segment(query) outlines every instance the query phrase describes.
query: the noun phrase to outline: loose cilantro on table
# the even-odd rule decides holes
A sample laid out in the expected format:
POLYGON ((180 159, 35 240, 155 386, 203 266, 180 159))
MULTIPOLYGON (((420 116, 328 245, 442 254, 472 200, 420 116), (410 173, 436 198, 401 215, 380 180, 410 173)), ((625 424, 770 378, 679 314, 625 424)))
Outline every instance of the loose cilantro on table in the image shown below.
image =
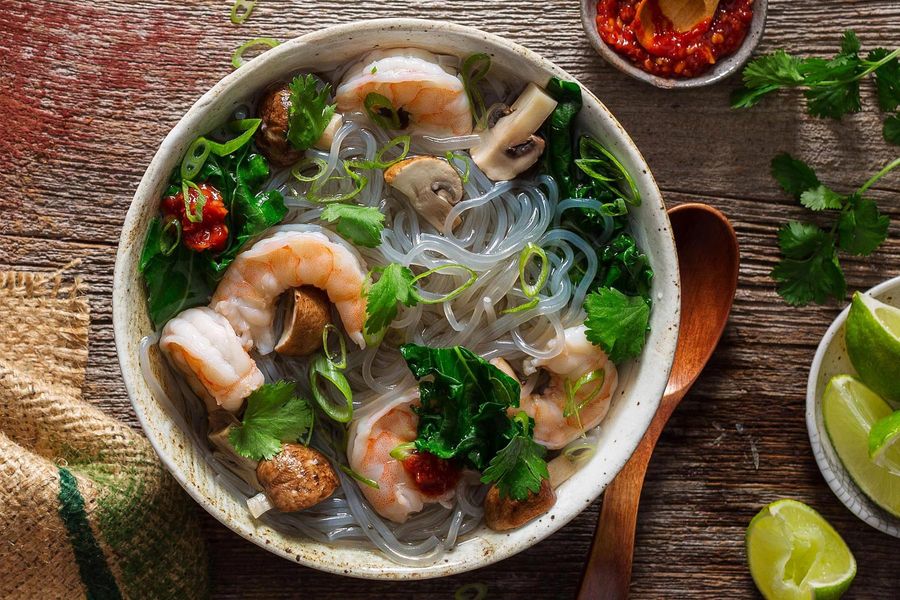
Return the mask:
POLYGON ((332 89, 329 84, 320 85, 319 79, 312 74, 296 76, 289 85, 290 91, 289 125, 287 137, 289 142, 298 150, 305 150, 313 146, 322 134, 335 113, 336 105, 327 103, 332 89))
POLYGON ((829 298, 842 299, 846 293, 846 283, 838 258, 838 249, 855 255, 868 256, 886 239, 890 219, 880 213, 875 202, 863 196, 873 184, 900 164, 900 157, 890 163, 852 194, 842 195, 822 184, 812 169, 802 161, 783 153, 772 160, 772 175, 785 191, 793 196, 805 207, 814 211, 838 211, 835 219, 828 230, 811 223, 792 221, 783 226, 779 232, 779 244, 783 256, 772 272, 772 276, 778 283, 778 293, 791 305, 804 305, 810 302, 825 303, 829 298))
POLYGON ((483 473, 482 481, 486 483, 496 482, 502 497, 508 495, 517 500, 525 499, 529 490, 537 492, 542 478, 550 477, 543 459, 545 449, 534 441, 532 435, 533 422, 524 412, 511 419, 507 415, 507 408, 519 406, 520 383, 464 347, 436 348, 406 344, 399 349, 414 376, 419 380, 420 406, 414 408, 419 418, 416 449, 446 459, 452 459, 483 473))
POLYGON ((270 459, 281 451, 282 442, 294 442, 310 432, 313 425, 313 412, 306 400, 295 395, 295 383, 284 381, 269 384, 264 384, 249 396, 241 425, 236 426, 229 432, 229 440, 238 454, 253 460, 270 459))
POLYGON ((385 215, 378 208, 348 204, 334 203, 326 206, 321 215, 322 219, 329 222, 337 222, 337 232, 347 238, 356 245, 373 248, 378 246, 381 242, 381 233, 384 228, 385 215))
POLYGON ((614 288, 600 288, 586 296, 584 307, 587 314, 585 324, 587 328, 586 336, 589 341, 603 349, 608 355, 610 360, 615 363, 638 356, 643 348, 648 328, 650 305, 645 299, 639 296, 627 296, 614 288))
MULTIPOLYGON (((900 104, 900 49, 891 51, 881 48, 874 49, 863 58, 860 54, 861 44, 855 33, 849 29, 843 36, 840 52, 832 59, 795 57, 782 50, 756 58, 747 65, 743 71, 744 86, 733 93, 732 98, 732 108, 750 108, 771 93, 784 88, 804 88, 808 113, 814 116, 840 119, 844 114, 861 111, 860 81, 870 74, 874 77, 879 107, 884 112, 894 112, 900 104)), ((898 143, 897 136, 889 137, 887 129, 884 138, 893 143, 898 143)))

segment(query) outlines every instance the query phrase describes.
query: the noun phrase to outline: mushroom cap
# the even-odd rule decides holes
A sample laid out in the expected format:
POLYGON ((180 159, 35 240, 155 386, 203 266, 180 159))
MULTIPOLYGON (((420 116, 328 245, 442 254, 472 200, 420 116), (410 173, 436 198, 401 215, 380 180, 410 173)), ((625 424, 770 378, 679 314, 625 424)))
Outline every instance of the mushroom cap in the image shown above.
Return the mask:
MULTIPOLYGON (((463 183, 457 170, 444 159, 433 156, 412 156, 396 163, 388 168, 384 173, 385 182, 403 195, 420 215, 439 231, 443 230, 444 224, 451 208, 463 198, 463 183)), ((452 226, 457 227, 462 220, 457 217, 452 226)))
POLYGON ((501 497, 496 485, 491 486, 484 501, 484 512, 485 522, 490 529, 497 531, 504 531, 517 528, 544 514, 550 510, 556 501, 556 495, 548 480, 544 479, 537 494, 530 492, 525 500, 515 500, 510 497, 501 497))
POLYGON ((282 82, 271 85, 265 92, 258 104, 258 115, 262 121, 255 137, 255 141, 260 151, 274 164, 280 166, 288 166, 296 162, 302 157, 303 153, 295 149, 287 139, 291 101, 291 94, 288 82, 282 82))
POLYGON ((288 313, 285 319, 282 334, 275 348, 277 353, 288 356, 306 356, 318 350, 322 344, 322 334, 325 326, 331 322, 331 305, 326 292, 318 288, 310 286, 301 286, 290 291, 288 313))
POLYGON ((258 479, 273 507, 282 512, 293 512, 310 508, 332 495, 339 485, 337 475, 325 456, 315 449, 295 443, 286 443, 275 457, 260 462, 256 472, 258 479))

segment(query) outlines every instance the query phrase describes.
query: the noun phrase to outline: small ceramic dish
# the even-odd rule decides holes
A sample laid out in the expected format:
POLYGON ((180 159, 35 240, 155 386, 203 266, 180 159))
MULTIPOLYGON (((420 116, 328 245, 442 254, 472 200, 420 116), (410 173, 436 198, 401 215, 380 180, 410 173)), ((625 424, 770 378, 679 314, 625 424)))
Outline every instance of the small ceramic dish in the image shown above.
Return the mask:
MULTIPOLYGON (((439 21, 408 19, 381 19, 331 27, 286 42, 241 66, 205 93, 168 134, 140 182, 123 227, 117 257, 113 288, 113 318, 117 350, 124 381, 139 421, 162 462, 185 489, 208 512, 237 533, 265 549, 297 563, 338 574, 377 579, 404 579, 438 577, 474 569, 504 559, 542 540, 567 523, 597 498, 631 456, 656 412, 673 361, 679 325, 680 297, 677 255, 663 200, 647 165, 627 133, 597 98, 586 89, 578 126, 616 154, 634 178, 644 202, 633 210, 635 237, 648 256, 653 270, 651 329, 642 356, 619 369, 619 390, 600 432, 596 454, 559 488, 557 503, 549 513, 514 531, 498 533, 481 526, 435 564, 413 567, 397 564, 371 546, 319 543, 251 517, 244 498, 224 485, 209 463, 211 451, 207 444, 196 443, 181 415, 184 409, 156 399, 141 372, 140 339, 154 331, 146 311, 146 294, 138 266, 143 242, 171 172, 193 140, 214 128, 266 86, 295 72, 339 64, 377 48, 414 47, 461 56, 483 51, 491 55, 493 68, 544 85, 552 75, 569 80, 576 79, 555 65, 523 47, 476 29, 439 21)), ((165 369, 159 352, 150 352, 149 367, 159 374, 165 369)), ((173 389, 167 397, 180 398, 173 389)))
MULTIPOLYGON (((860 490, 844 467, 837 455, 824 426, 821 399, 827 384, 832 377, 839 374, 857 374, 849 359, 845 342, 844 327, 849 311, 849 305, 836 318, 825 334, 819 345, 812 364, 807 387, 806 420, 811 445, 818 466, 827 483, 837 497, 852 513, 871 526, 889 535, 900 538, 900 519, 885 511, 873 502, 860 490)), ((888 304, 900 307, 900 277, 896 277, 874 287, 866 293, 888 304)))
POLYGON ((728 56, 716 64, 707 72, 692 78, 672 78, 662 77, 648 73, 617 52, 603 41, 596 26, 598 0, 581 0, 582 25, 590 43, 605 60, 621 71, 636 79, 664 89, 683 89, 707 86, 723 80, 742 68, 758 45, 765 27, 768 0, 755 0, 753 8, 753 18, 746 36, 742 44, 735 53, 728 56))

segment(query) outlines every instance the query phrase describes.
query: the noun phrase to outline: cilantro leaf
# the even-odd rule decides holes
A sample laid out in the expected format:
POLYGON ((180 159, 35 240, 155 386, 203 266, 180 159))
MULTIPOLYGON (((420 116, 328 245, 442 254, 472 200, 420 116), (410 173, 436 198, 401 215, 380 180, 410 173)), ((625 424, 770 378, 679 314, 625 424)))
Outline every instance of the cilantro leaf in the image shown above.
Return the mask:
MULTIPOLYGON (((900 59, 894 57, 876 69, 874 75, 879 106, 883 112, 895 111, 900 104, 900 59)), ((882 48, 877 48, 868 53, 867 62, 876 63, 888 57, 889 51, 882 48)))
POLYGON ((393 263, 385 267, 376 268, 373 272, 381 274, 377 282, 371 285, 366 293, 367 302, 366 311, 365 332, 369 334, 376 334, 385 329, 394 319, 398 313, 397 302, 413 307, 419 300, 414 288, 414 274, 409 268, 393 263))
POLYGON ((801 204, 810 210, 819 211, 827 209, 840 209, 843 205, 844 197, 825 186, 820 184, 818 187, 808 189, 801 194, 800 199, 801 204))
POLYGON ((749 108, 760 102, 764 96, 781 88, 778 84, 771 84, 755 88, 751 88, 743 87, 735 89, 730 96, 730 104, 732 109, 749 108))
POLYGON ((495 483, 501 498, 507 496, 519 501, 527 499, 529 492, 536 493, 540 490, 542 479, 549 479, 549 472, 544 457, 546 449, 533 440, 532 431, 534 421, 523 412, 519 412, 512 420, 510 430, 507 434, 509 441, 507 445, 497 453, 483 472, 481 483, 495 483))
POLYGON ((372 248, 377 247, 381 242, 381 233, 384 227, 385 216, 378 208, 338 203, 333 203, 326 206, 321 215, 322 219, 332 223, 337 221, 337 232, 357 245, 372 248))
POLYGON ((804 305, 813 301, 822 305, 829 297, 842 299, 846 292, 846 284, 837 259, 833 236, 814 225, 806 223, 793 222, 783 226, 779 233, 779 240, 784 257, 772 271, 772 277, 779 283, 777 291, 790 305, 804 305))
POLYGON ((282 442, 294 442, 309 431, 313 423, 313 413, 308 403, 295 395, 296 384, 285 381, 280 381, 272 384, 265 384, 252 393, 247 399, 247 406, 243 416, 242 424, 234 427, 229 433, 229 440, 237 453, 252 460, 270 459, 280 452, 282 442))
POLYGON ((587 327, 586 336, 589 341, 603 349, 614 363, 640 355, 644 345, 649 320, 650 306, 644 299, 638 296, 627 296, 614 288, 601 288, 587 295, 584 305, 587 315, 585 323, 587 327))
POLYGON ((883 137, 888 142, 895 145, 900 145, 900 114, 896 114, 886 119, 883 126, 883 137))
POLYGON ((842 81, 827 85, 818 85, 807 90, 804 94, 807 100, 807 110, 810 115, 820 117, 827 117, 839 120, 844 114, 859 112, 861 108, 859 85, 858 79, 847 82, 842 81))
POLYGON ((760 88, 772 84, 783 86, 796 85, 803 82, 804 77, 800 70, 801 60, 780 49, 771 54, 761 56, 750 62, 743 71, 743 80, 746 88, 760 88))
POLYGON ((846 30, 843 34, 840 55, 849 55, 853 56, 857 55, 861 48, 861 43, 856 33, 852 30, 846 30))
POLYGON ((872 253, 886 238, 889 225, 889 218, 880 213, 875 202, 871 200, 854 196, 851 200, 851 209, 842 214, 838 222, 839 245, 842 250, 858 255, 865 256, 872 253))
POLYGON ((799 200, 804 191, 818 187, 820 183, 814 171, 802 160, 796 159, 787 153, 782 153, 775 156, 771 163, 771 174, 785 191, 799 200))
POLYGON ((335 112, 336 105, 327 102, 331 92, 330 84, 326 84, 318 91, 319 79, 312 74, 296 76, 289 85, 290 89, 290 102, 288 132, 287 137, 289 142, 298 150, 305 150, 313 146, 321 136, 335 112))

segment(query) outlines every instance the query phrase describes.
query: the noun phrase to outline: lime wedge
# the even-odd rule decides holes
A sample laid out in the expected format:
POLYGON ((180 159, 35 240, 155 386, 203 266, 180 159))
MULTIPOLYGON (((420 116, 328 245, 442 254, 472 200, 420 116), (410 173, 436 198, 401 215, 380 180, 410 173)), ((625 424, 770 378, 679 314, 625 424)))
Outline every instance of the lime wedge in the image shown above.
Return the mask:
POLYGON ((870 296, 856 292, 853 297, 846 325, 845 336, 849 357, 864 383, 889 402, 900 403, 900 378, 898 374, 900 362, 900 309, 884 303, 870 296))
POLYGON ((747 559, 752 577, 759 590, 767 600, 830 600, 840 598, 850 585, 856 575, 856 561, 842 538, 817 511, 802 503, 788 498, 771 503, 762 509, 751 521, 746 534, 747 559))
POLYGON ((837 455, 856 484, 871 500, 895 516, 900 516, 900 477, 872 461, 867 450, 870 432, 878 421, 892 414, 887 403, 862 383, 850 375, 837 375, 831 379, 823 395, 822 406, 825 428, 837 455))
POLYGON ((896 411, 890 415, 879 420, 871 429, 868 440, 869 448, 869 455, 875 464, 885 468, 895 475, 900 477, 900 411, 896 411))

